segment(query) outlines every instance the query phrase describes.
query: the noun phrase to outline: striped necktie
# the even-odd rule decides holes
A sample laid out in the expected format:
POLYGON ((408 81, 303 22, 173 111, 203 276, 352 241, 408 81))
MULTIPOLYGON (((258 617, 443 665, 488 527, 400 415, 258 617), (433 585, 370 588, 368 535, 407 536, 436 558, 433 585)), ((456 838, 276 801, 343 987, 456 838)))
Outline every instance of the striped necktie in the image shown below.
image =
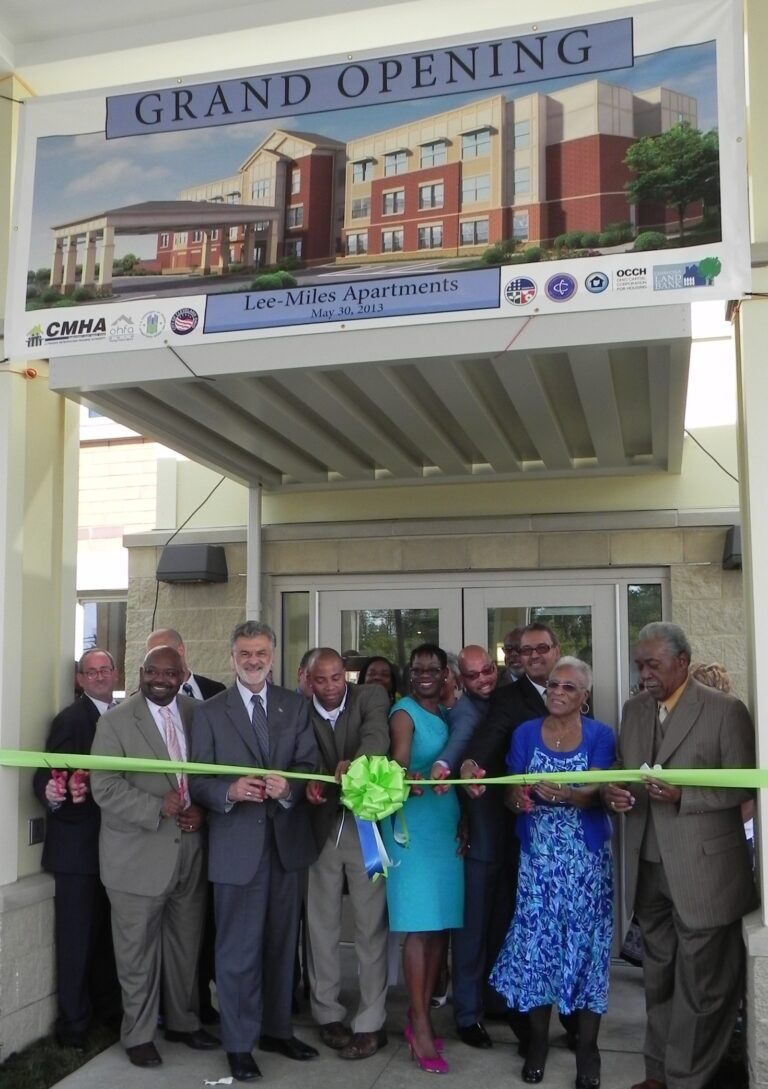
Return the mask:
MULTIPOLYGON (((174 761, 184 762, 184 758, 179 739, 173 714, 169 707, 160 707, 160 713, 164 728, 164 734, 166 745, 170 759, 174 761)), ((182 773, 177 773, 178 788, 183 801, 185 809, 189 807, 190 802, 188 789, 187 776, 182 773)))
POLYGON ((251 696, 252 712, 251 720, 258 746, 261 752, 264 767, 269 768, 270 750, 269 735, 266 712, 261 696, 255 693, 251 696))

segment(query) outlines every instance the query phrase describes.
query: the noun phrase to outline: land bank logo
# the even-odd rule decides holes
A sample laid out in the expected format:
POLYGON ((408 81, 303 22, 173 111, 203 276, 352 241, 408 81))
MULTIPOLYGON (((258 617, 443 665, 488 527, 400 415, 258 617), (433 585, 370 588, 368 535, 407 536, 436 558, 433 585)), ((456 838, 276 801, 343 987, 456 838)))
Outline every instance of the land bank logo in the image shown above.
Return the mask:
POLYGON ((139 330, 142 335, 147 338, 152 339, 161 335, 166 326, 166 321, 164 316, 160 313, 153 310, 142 316, 139 323, 139 330))
POLYGON ((178 335, 186 335, 190 333, 197 327, 199 320, 198 312, 193 309, 188 307, 183 307, 175 312, 170 319, 170 327, 172 331, 178 335))
POLYGON ((712 286, 722 269, 721 261, 716 257, 707 257, 698 262, 663 265, 653 265, 653 291, 667 291, 712 286))
POLYGON ((519 276, 512 280, 506 285, 504 293, 508 302, 515 306, 524 306, 529 304, 537 297, 538 289, 536 282, 528 276, 519 276))
POLYGON ((648 288, 648 279, 647 268, 643 266, 634 266, 636 267, 619 268, 614 273, 614 286, 616 291, 639 290, 648 288))
POLYGON ((599 294, 605 291, 609 286, 610 281, 608 275, 601 271, 594 271, 585 278, 585 286, 587 291, 593 294, 599 294))
POLYGON ((99 339, 106 337, 106 321, 105 317, 93 318, 82 317, 78 318, 51 320, 44 328, 41 323, 35 326, 26 333, 26 346, 30 348, 40 347, 46 344, 99 339))
POLYGON ((555 302, 564 302, 569 300, 576 294, 578 287, 576 279, 571 275, 567 273, 563 273, 550 277, 545 284, 545 292, 549 299, 555 302))

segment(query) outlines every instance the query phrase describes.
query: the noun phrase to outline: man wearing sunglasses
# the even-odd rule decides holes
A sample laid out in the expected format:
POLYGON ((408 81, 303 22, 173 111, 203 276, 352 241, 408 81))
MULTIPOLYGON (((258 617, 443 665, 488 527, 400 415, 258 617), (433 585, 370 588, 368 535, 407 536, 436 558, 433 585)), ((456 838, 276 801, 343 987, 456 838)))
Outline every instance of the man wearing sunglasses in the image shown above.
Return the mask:
MULTIPOLYGON (((547 714, 544 698, 546 682, 561 653, 559 639, 549 625, 534 621, 520 632, 520 655, 525 671, 515 683, 499 687, 489 698, 488 713, 468 742, 460 770, 461 777, 468 780, 467 792, 472 799, 467 806, 470 831, 465 872, 472 885, 467 887, 467 897, 472 903, 481 942, 475 961, 481 995, 485 985, 484 1006, 487 1015, 503 1016, 508 1012, 499 996, 485 984, 503 942, 514 910, 519 854, 514 818, 503 804, 503 789, 483 787, 482 778, 506 775, 506 757, 514 730, 525 721, 547 714)), ((509 1022, 520 1042, 521 1055, 525 1049, 529 1032, 526 1016, 512 1011, 509 1022)))

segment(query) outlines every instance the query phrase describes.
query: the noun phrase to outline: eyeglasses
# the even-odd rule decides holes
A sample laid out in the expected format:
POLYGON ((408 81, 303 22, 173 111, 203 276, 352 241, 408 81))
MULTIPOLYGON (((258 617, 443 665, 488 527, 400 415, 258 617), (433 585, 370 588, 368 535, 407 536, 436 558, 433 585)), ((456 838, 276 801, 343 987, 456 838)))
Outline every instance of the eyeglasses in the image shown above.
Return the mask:
POLYGON ((545 687, 546 687, 548 691, 553 691, 561 688, 567 694, 571 695, 579 691, 585 691, 573 682, 560 682, 556 680, 548 680, 545 687))
POLYGON ((496 666, 492 664, 490 664, 476 671, 462 671, 462 676, 468 680, 473 681, 477 680, 480 676, 487 677, 494 675, 497 671, 496 666))
POLYGON ((440 668, 436 667, 426 667, 424 668, 415 666, 411 668, 410 672, 412 676, 427 676, 436 677, 444 671, 440 668))
POLYGON ((530 656, 536 653, 540 655, 544 655, 553 649, 554 644, 547 644, 541 643, 534 646, 526 645, 521 645, 519 649, 520 655, 526 657, 530 656))
POLYGON ((502 646, 502 647, 505 654, 516 653, 520 653, 521 649, 520 645, 516 645, 505 643, 502 646))
POLYGON ((105 667, 101 668, 93 668, 82 671, 83 675, 90 680, 93 680, 99 677, 109 677, 114 671, 114 667, 105 667))

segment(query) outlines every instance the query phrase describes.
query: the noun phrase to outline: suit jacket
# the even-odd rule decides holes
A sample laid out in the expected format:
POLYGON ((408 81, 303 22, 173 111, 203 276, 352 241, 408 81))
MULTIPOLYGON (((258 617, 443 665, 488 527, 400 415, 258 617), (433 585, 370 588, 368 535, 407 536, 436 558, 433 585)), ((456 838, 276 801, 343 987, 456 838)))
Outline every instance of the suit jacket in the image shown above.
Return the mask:
MULTIPOLYGON (((476 729, 466 749, 465 759, 473 759, 486 771, 487 777, 507 775, 506 759, 514 730, 524 722, 545 714, 547 710, 543 698, 525 674, 515 683, 496 690, 491 697, 487 716, 476 729)), ((466 808, 469 825, 469 857, 485 862, 514 862, 519 855, 519 844, 515 831, 515 817, 504 805, 504 787, 490 786, 480 798, 469 799, 466 808)))
POLYGON ((220 682, 198 674, 192 674, 202 694, 203 700, 207 700, 221 692, 225 691, 225 685, 220 682))
MULTIPOLYGON (((311 699, 309 703, 310 718, 320 753, 320 773, 333 774, 340 760, 355 759, 359 755, 380 755, 389 752, 390 740, 388 722, 389 700, 386 692, 382 686, 374 684, 360 686, 348 685, 344 710, 337 720, 334 728, 319 714, 311 699)), ((340 803, 340 786, 325 784, 326 803, 308 807, 317 846, 320 851, 333 827, 340 803)))
MULTIPOLYGON (((653 811, 659 851, 675 908, 687 926, 701 929, 728 924, 755 907, 756 895, 739 806, 753 795, 749 790, 683 787, 679 806, 655 803, 653 811)), ((670 716, 658 754, 653 755, 656 702, 649 693, 641 693, 625 703, 619 739, 619 763, 626 768, 638 768, 645 762, 666 768, 749 768, 755 766, 754 726, 742 701, 691 680, 670 716)), ((626 900, 630 911, 634 904, 641 847, 651 804, 644 787, 631 784, 636 803, 626 816, 626 900)))
MULTIPOLYGON (((273 800, 262 803, 238 803, 230 807, 226 801, 227 788, 238 776, 222 774, 190 777, 192 798, 209 810, 209 877, 211 881, 244 886, 253 879, 265 847, 269 843, 267 821, 271 824, 275 844, 281 864, 288 871, 306 868, 318 855, 311 829, 303 782, 292 782, 292 804, 285 806, 273 800)), ((237 686, 233 685, 212 699, 196 704, 191 735, 191 759, 196 762, 235 765, 252 768, 263 766, 252 725, 237 686)), ((270 764, 274 770, 311 772, 316 771, 319 757, 306 698, 279 686, 268 685, 267 720, 270 739, 270 764)))
MULTIPOLYGON (((169 887, 174 876, 181 847, 181 834, 175 820, 161 817, 162 799, 169 789, 177 789, 178 783, 175 773, 95 771, 91 775, 92 793, 101 810, 100 863, 102 880, 106 888, 146 896, 160 896, 169 887)), ((92 750, 93 755, 169 759, 169 753, 143 696, 139 691, 99 718, 92 750)), ((192 713, 198 701, 178 694, 177 704, 187 735, 187 747, 189 756, 189 727, 192 713)), ((184 833, 185 839, 195 837, 203 849, 203 833, 184 833)))
MULTIPOLYGON (((50 768, 36 770, 33 781, 34 792, 46 809, 47 818, 45 838, 42 855, 42 867, 51 873, 99 874, 98 844, 100 824, 100 811, 89 790, 84 802, 75 804, 68 792, 65 800, 55 811, 50 808, 45 797, 45 789, 51 777, 50 768)), ((45 749, 49 752, 90 754, 100 710, 87 696, 83 695, 61 711, 53 720, 45 749)))

